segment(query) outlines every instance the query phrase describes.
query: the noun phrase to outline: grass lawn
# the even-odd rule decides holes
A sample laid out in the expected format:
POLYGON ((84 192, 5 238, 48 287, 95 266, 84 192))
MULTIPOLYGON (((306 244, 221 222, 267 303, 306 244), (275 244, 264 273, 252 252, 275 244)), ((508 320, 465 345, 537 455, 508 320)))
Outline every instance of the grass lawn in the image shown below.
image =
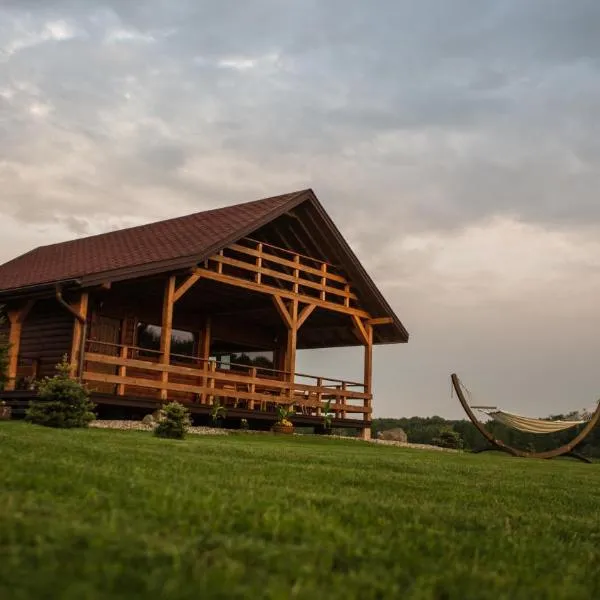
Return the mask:
POLYGON ((600 598, 600 465, 584 465, 569 460, 529 461, 494 455, 449 454, 324 439, 242 435, 224 437, 194 436, 183 442, 159 440, 147 433, 98 430, 54 431, 16 422, 0 423, 0 598, 8 600, 31 599, 163 598, 167 599, 304 598, 315 600, 387 598, 472 599, 600 598))

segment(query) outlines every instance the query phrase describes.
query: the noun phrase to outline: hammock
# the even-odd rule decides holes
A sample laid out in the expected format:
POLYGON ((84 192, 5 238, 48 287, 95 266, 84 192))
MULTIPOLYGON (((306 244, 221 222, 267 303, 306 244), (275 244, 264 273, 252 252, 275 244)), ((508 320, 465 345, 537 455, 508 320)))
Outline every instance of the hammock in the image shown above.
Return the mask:
POLYGON ((586 420, 571 420, 567 421, 559 420, 553 421, 522 416, 489 407, 471 407, 508 426, 520 431, 524 432, 540 434, 548 434, 566 430, 586 423, 586 420))
POLYGON ((589 419, 582 420, 554 421, 520 416, 500 410, 496 407, 488 406, 470 406, 465 396, 465 392, 471 397, 470 392, 461 382, 457 374, 453 373, 451 377, 453 391, 457 394, 459 401, 468 417, 483 437, 490 442, 491 448, 482 450, 497 449, 512 455, 527 458, 549 459, 569 455, 589 463, 590 459, 580 454, 575 450, 600 422, 600 400, 598 403, 596 409, 589 419), (571 441, 557 448, 540 452, 523 450, 511 446, 495 438, 492 432, 488 431, 475 415, 474 410, 477 410, 515 429, 526 432, 547 434, 568 429, 585 424, 571 441))

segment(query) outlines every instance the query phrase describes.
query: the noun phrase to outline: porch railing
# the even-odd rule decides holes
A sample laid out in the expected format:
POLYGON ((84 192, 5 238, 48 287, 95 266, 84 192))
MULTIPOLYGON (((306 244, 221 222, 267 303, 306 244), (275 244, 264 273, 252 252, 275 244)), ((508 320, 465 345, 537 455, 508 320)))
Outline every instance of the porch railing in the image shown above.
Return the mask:
POLYGON ((211 406, 217 401, 226 406, 261 411, 275 411, 278 405, 293 403, 298 413, 309 416, 321 416, 328 405, 335 418, 351 418, 369 421, 371 414, 371 394, 366 393, 364 384, 298 373, 292 378, 290 373, 253 365, 225 363, 217 360, 208 360, 193 356, 172 354, 169 364, 161 363, 161 352, 135 347, 88 340, 86 347, 83 380, 88 383, 91 390, 121 396, 137 396, 159 398, 161 391, 166 391, 169 399, 211 406))

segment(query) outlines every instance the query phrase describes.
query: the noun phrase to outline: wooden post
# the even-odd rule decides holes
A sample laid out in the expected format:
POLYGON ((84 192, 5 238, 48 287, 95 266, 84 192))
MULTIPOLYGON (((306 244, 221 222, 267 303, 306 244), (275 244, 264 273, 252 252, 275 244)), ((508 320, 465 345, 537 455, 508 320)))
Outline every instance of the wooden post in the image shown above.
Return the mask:
MULTIPOLYGON (((201 360, 201 364, 202 370, 206 373, 208 372, 210 365, 209 365, 211 341, 211 320, 209 316, 206 319, 204 328, 201 335, 201 342, 199 345, 199 357, 201 360)), ((207 394, 203 391, 200 397, 201 404, 205 404, 207 400, 207 394)), ((202 386, 204 389, 207 385, 208 379, 205 374, 202 378, 202 386)))
POLYGON ((293 273, 294 281, 293 289, 295 295, 299 293, 299 282, 300 272, 299 268, 300 264, 300 258, 298 254, 294 255, 293 262, 297 265, 299 265, 294 269, 293 273))
MULTIPOLYGON (((160 360, 161 364, 166 366, 170 364, 170 359, 173 324, 173 314, 174 300, 176 285, 176 277, 173 275, 169 277, 166 283, 164 295, 162 320, 161 341, 161 353, 160 360)), ((168 384, 169 376, 168 371, 164 370, 161 374, 161 381, 168 384)), ((168 398, 168 389, 161 389, 160 394, 161 401, 168 398)))
POLYGON ((20 349, 22 326, 34 303, 33 301, 29 301, 25 306, 20 309, 7 311, 10 324, 8 365, 7 374, 8 379, 5 387, 6 391, 13 391, 16 386, 16 382, 20 349))
MULTIPOLYGON (((257 377, 257 369, 256 367, 252 367, 250 373, 250 375, 254 381, 257 377)), ((248 403, 248 407, 250 411, 255 409, 255 401, 251 398, 248 403)), ((256 384, 254 382, 249 385, 249 389, 248 391, 253 394, 256 392, 256 384)))
POLYGON ((255 275, 255 282, 261 285, 262 281, 262 277, 263 255, 262 257, 263 249, 263 244, 258 242, 257 249, 258 255, 256 258, 256 263, 257 271, 255 275))
MULTIPOLYGON (((86 343, 82 338, 84 324, 79 319, 75 318, 74 323, 72 345, 70 358, 71 372, 72 377, 76 376, 80 362, 80 353, 85 352, 85 348, 81 345, 86 343)), ((86 292, 82 292, 79 299, 72 307, 84 320, 87 319, 89 300, 89 294, 86 292)))
MULTIPOLYGON (((209 370, 212 375, 209 379, 208 386, 212 393, 213 389, 214 391, 215 385, 215 381, 214 374, 217 369, 217 365, 216 361, 211 361, 209 370)), ((211 393, 207 395, 207 401, 209 405, 212 405, 214 401, 214 395, 211 393)))
MULTIPOLYGON (((367 335, 367 344, 365 344, 364 365, 364 392, 370 396, 364 400, 364 408, 369 409, 372 403, 372 386, 373 364, 373 326, 367 323, 365 327, 367 335)), ((371 427, 364 427, 362 433, 362 437, 366 440, 371 439, 371 427)), ((370 420, 370 414, 365 413, 362 417, 366 423, 370 420)))
POLYGON ((343 393, 344 394, 340 396, 340 402, 342 406, 341 417, 342 419, 346 419, 347 415, 347 413, 345 409, 347 396, 346 397, 345 393, 347 390, 347 386, 346 382, 342 382, 341 389, 343 393))
MULTIPOLYGON (((120 352, 120 357, 123 361, 127 360, 128 356, 128 346, 122 345, 120 352)), ((125 364, 119 365, 118 373, 119 377, 124 379, 127 374, 127 368, 125 364)), ((125 395, 125 383, 120 383, 117 387, 117 395, 121 396, 125 395)))
POLYGON ((319 377, 318 379, 317 377, 317 386, 319 390, 316 395, 317 407, 316 411, 316 415, 320 417, 322 414, 322 401, 323 401, 322 397, 323 395, 322 390, 323 382, 323 378, 319 377))
POLYGON ((9 350, 7 374, 7 380, 5 388, 8 392, 14 390, 16 386, 16 382, 18 366, 18 361, 20 349, 20 344, 22 328, 22 322, 20 321, 18 311, 10 311, 8 314, 10 324, 9 343, 9 350))
POLYGON ((327 285, 327 263, 322 263, 321 268, 322 275, 321 280, 322 291, 320 293, 320 297, 321 301, 325 302, 327 299, 326 289, 325 289, 327 285))
POLYGON ((288 330, 288 335, 286 355, 287 364, 286 365, 286 369, 289 374, 289 380, 290 384, 289 397, 291 403, 294 399, 294 390, 296 363, 297 342, 298 324, 298 300, 292 300, 290 306, 291 327, 288 330))

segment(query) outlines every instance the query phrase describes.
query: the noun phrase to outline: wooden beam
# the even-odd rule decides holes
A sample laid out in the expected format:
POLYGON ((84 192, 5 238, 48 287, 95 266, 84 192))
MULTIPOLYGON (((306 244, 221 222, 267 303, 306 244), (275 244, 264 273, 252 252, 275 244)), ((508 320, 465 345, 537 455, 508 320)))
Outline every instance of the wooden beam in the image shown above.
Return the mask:
POLYGON ((367 325, 366 329, 367 337, 367 342, 365 345, 364 372, 364 377, 365 393, 370 394, 372 393, 373 356, 373 330, 371 326, 367 325))
MULTIPOLYGON (((199 345, 199 358, 202 358, 201 367, 205 372, 208 368, 208 362, 210 358, 210 354, 212 330, 212 322, 210 317, 206 317, 204 328, 201 334, 201 342, 199 345)), ((202 392, 200 395, 200 401, 202 404, 206 403, 207 399, 206 393, 202 392)), ((206 388, 209 379, 205 376, 202 379, 202 387, 206 388)))
POLYGON ((351 315, 352 319, 354 323, 357 336, 363 345, 369 345, 369 335, 367 329, 369 326, 365 326, 360 318, 355 315, 351 315))
POLYGON ((258 285, 262 283, 262 277, 263 259, 262 255, 263 249, 263 243, 258 243, 257 247, 257 251, 260 255, 256 258, 255 263, 257 271, 255 275, 255 281, 258 285))
MULTIPOLYGON (((372 405, 372 389, 373 367, 373 329, 371 325, 367 324, 366 328, 367 336, 367 344, 365 345, 364 368, 364 392, 369 395, 364 399, 363 404, 364 409, 363 418, 365 422, 369 422, 372 405)), ((370 426, 365 426, 362 431, 362 435, 363 439, 367 440, 371 438, 371 430, 370 426)))
MULTIPOLYGON (((128 346, 123 345, 120 350, 120 354, 121 362, 118 368, 118 375, 123 381, 127 376, 127 367, 125 363, 128 359, 128 346)), ((124 383, 120 383, 117 387, 117 395, 124 396, 126 387, 124 383)))
MULTIPOLYGON (((88 364, 96 364, 118 366, 125 366, 132 369, 147 371, 153 373, 165 370, 171 373, 192 378, 206 373, 210 374, 215 361, 210 362, 211 366, 204 370, 193 367, 187 367, 175 365, 163 365, 139 359, 123 359, 119 356, 94 353, 88 353, 88 364)), ((251 383, 280 390, 282 394, 289 389, 289 383, 276 379, 256 377, 234 373, 230 371, 221 371, 215 370, 213 377, 217 382, 247 384, 251 383)), ((366 399, 366 394, 362 392, 357 392, 347 389, 350 386, 356 386, 356 383, 340 381, 338 388, 323 385, 326 378, 314 376, 315 381, 319 382, 318 386, 300 383, 295 386, 299 391, 320 392, 352 399, 366 399)), ((148 379, 148 374, 135 376, 138 379, 146 379, 157 388, 161 388, 162 384, 159 379, 148 379)), ((88 367, 88 373, 94 373, 93 368, 88 367)), ((178 385, 174 383, 168 383, 169 386, 178 385)), ((107 373, 98 373, 99 376, 107 373)))
POLYGON ((298 317, 297 327, 299 330, 316 308, 316 305, 310 304, 303 308, 298 317))
MULTIPOLYGON (((232 244, 229 248, 243 254, 245 254, 256 257, 261 256, 270 262, 289 267, 291 269, 297 268, 297 264, 292 260, 282 258, 273 254, 262 254, 257 251, 238 244, 232 244)), ((327 277, 331 280, 344 284, 348 283, 348 280, 344 277, 330 272, 327 277)), ((322 271, 304 264, 302 266, 302 270, 313 275, 320 276, 322 275, 322 271)), ((308 257, 304 257, 317 263, 322 262, 317 259, 308 257)), ((263 244, 263 247, 269 247, 269 244, 263 244)), ((290 251, 283 248, 279 248, 286 252, 290 251)))
POLYGON ((206 317, 205 324, 202 334, 202 338, 201 351, 200 358, 204 361, 208 361, 210 357, 211 338, 212 328, 212 322, 210 317, 206 317))
POLYGON ((298 294, 300 290, 299 286, 300 278, 300 259, 299 255, 294 255, 294 261, 298 266, 294 269, 293 274, 294 281, 293 288, 294 294, 298 294))
POLYGON ((290 402, 293 398, 294 392, 294 386, 296 363, 297 344, 298 322, 298 300, 293 300, 290 307, 291 311, 290 315, 292 324, 288 331, 288 336, 286 356, 287 361, 286 370, 289 374, 290 386, 290 402))
POLYGON ((265 294, 278 295, 283 299, 297 300, 307 303, 312 303, 319 307, 325 308, 343 314, 356 315, 366 319, 370 318, 370 314, 361 309, 350 307, 346 307, 340 304, 321 300, 300 294, 295 294, 291 291, 283 290, 265 284, 259 285, 252 281, 248 281, 224 274, 220 274, 210 270, 200 269, 204 278, 209 279, 245 289, 265 294))
POLYGON ((10 325, 9 340, 9 350, 7 372, 7 382, 5 388, 8 392, 15 389, 18 369, 18 362, 20 350, 22 327, 23 323, 33 307, 35 300, 30 300, 24 306, 19 309, 11 310, 7 313, 10 325))
POLYGON ((179 286, 174 293, 173 299, 174 303, 178 302, 181 298, 184 295, 197 283, 202 276, 201 272, 196 271, 188 277, 188 279, 179 286))
MULTIPOLYGON (((344 299, 345 304, 349 306, 349 299, 358 300, 358 297, 351 290, 348 283, 341 289, 327 285, 327 274, 319 283, 300 277, 300 267, 294 270, 294 275, 290 275, 286 273, 264 267, 257 267, 255 263, 250 263, 229 257, 218 255, 210 257, 209 262, 217 263, 218 266, 227 265, 239 268, 254 274, 254 279, 256 283, 256 274, 260 274, 272 277, 278 284, 282 284, 280 280, 292 283, 294 286, 294 293, 299 294, 299 287, 306 287, 330 294, 332 294, 344 299)), ((283 289, 283 285, 279 286, 283 289)), ((217 272, 222 273, 222 270, 217 272)))
POLYGON ((379 318, 368 319, 366 324, 373 326, 384 325, 393 324, 395 320, 391 317, 383 317, 379 318))
POLYGON ((327 284, 328 274, 327 270, 328 266, 324 261, 321 266, 321 274, 322 272, 321 281, 321 286, 320 299, 325 302, 327 299, 327 284))
MULTIPOLYGON (((176 283, 176 277, 173 275, 168 278, 165 287, 163 305, 162 324, 161 335, 160 360, 161 364, 166 365, 170 364, 170 357, 172 337, 174 300, 176 283)), ((168 391, 165 386, 160 392, 160 396, 161 400, 167 400, 168 391)), ((168 372, 163 370, 161 379, 164 384, 168 384, 168 372)))
POLYGON ((282 319, 285 323, 287 328, 290 329, 293 327, 293 323, 292 316, 289 311, 282 299, 279 295, 274 295, 273 298, 274 303, 282 319))
POLYGON ((84 351, 82 347, 82 335, 85 321, 87 320, 89 301, 89 294, 86 292, 82 292, 77 302, 71 305, 74 311, 80 315, 81 319, 75 318, 74 320, 72 344, 70 357, 71 375, 74 378, 77 374, 80 356, 80 353, 84 351))
MULTIPOLYGON (((290 213, 289 216, 294 219, 295 219, 306 236, 310 241, 313 247, 312 251, 306 254, 316 256, 322 252, 322 246, 318 244, 309 229, 307 228, 299 215, 295 213, 290 213)), ((296 236, 297 240, 298 238, 297 234, 296 236)))

